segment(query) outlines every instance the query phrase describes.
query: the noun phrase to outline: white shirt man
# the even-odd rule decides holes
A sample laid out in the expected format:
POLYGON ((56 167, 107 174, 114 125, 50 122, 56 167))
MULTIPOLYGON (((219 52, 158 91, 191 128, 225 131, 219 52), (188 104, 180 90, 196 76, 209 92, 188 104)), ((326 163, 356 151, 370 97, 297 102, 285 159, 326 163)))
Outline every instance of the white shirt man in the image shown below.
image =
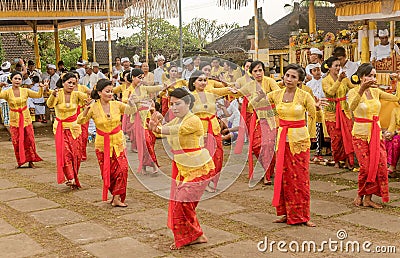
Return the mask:
POLYGON ((155 60, 157 63, 158 67, 153 71, 154 77, 154 84, 157 85, 163 84, 162 83, 162 78, 164 71, 164 65, 165 59, 163 55, 160 55, 156 56, 155 60))
MULTIPOLYGON (((385 58, 387 58, 391 56, 392 52, 388 38, 389 34, 387 29, 383 30, 379 30, 378 35, 380 40, 380 44, 376 45, 372 51, 370 60, 371 62, 375 61, 379 61, 385 58)), ((394 50, 396 51, 397 55, 400 55, 400 51, 398 46, 396 45, 398 44, 394 44, 394 50)))
POLYGON ((56 84, 60 78, 60 77, 56 72, 56 66, 52 64, 48 64, 47 67, 47 75, 43 75, 43 79, 48 79, 50 80, 49 84, 49 88, 52 90, 56 89, 57 88, 56 84))
POLYGON ((182 73, 182 78, 188 81, 195 70, 194 63, 192 58, 188 58, 183 61, 183 65, 185 65, 185 69, 182 73))
POLYGON ((79 62, 78 60, 77 64, 78 68, 76 70, 79 74, 81 80, 85 75, 86 73, 85 67, 85 63, 83 62, 79 62))
POLYGON ((337 57, 338 58, 340 63, 341 69, 339 73, 345 72, 346 73, 346 77, 349 78, 356 72, 359 66, 359 63, 353 62, 347 59, 346 51, 343 47, 339 46, 340 47, 336 47, 333 52, 333 56, 337 57))
POLYGON ((311 66, 317 63, 322 64, 323 52, 317 48, 311 48, 310 51, 310 64, 307 65, 305 69, 307 75, 311 76, 311 66))
POLYGON ((321 98, 325 98, 325 95, 322 88, 322 75, 321 68, 320 70, 321 65, 317 63, 318 64, 314 64, 310 65, 310 72, 312 76, 312 80, 308 81, 306 85, 312 89, 314 96, 320 99, 321 98))
MULTIPOLYGON (((10 72, 11 64, 11 63, 7 61, 1 65, 1 69, 3 73, 3 74, 0 75, 0 83, 4 83, 8 85, 2 87, 2 89, 3 91, 11 87, 11 84, 8 84, 7 79, 8 81, 8 76, 12 73, 10 72)), ((3 99, 0 98, 0 104, 5 103, 7 103, 7 101, 3 99)))

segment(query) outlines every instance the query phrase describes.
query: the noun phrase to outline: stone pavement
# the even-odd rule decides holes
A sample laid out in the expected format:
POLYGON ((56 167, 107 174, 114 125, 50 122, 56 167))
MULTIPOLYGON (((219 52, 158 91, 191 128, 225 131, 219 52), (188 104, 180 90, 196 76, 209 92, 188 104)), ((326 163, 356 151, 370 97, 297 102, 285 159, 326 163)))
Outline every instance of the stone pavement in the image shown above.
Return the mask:
MULTIPOLYGON (((92 144, 88 148, 88 161, 83 163, 80 172, 81 190, 71 191, 64 185, 56 185, 55 160, 53 138, 49 135, 36 136, 38 153, 45 161, 37 164, 37 169, 14 169, 15 161, 11 144, 2 136, 0 143, 0 257, 204 257, 308 257, 313 256, 336 257, 399 257, 394 254, 376 254, 375 246, 395 246, 400 253, 400 183, 396 180, 390 183, 391 201, 381 210, 354 207, 351 202, 356 194, 357 180, 357 173, 311 164, 311 210, 312 219, 319 227, 292 226, 271 223, 276 218, 275 209, 270 205, 274 187, 257 185, 253 188, 249 188, 246 178, 247 169, 239 176, 246 163, 242 156, 228 160, 221 176, 218 194, 206 193, 197 210, 202 227, 209 240, 207 244, 187 247, 177 251, 170 251, 168 247, 173 240, 172 232, 166 227, 168 201, 162 196, 168 196, 169 178, 163 175, 141 175, 136 177, 130 171, 127 198, 128 208, 113 208, 108 204, 101 201, 101 191, 102 183, 92 144), (303 241, 314 241, 319 249, 322 242, 331 240, 339 242, 336 252, 334 246, 324 245, 324 252, 313 252, 301 251, 303 241), (358 241, 361 245, 360 253, 345 251, 347 241, 358 241), (371 241, 374 253, 368 253, 362 250, 363 241, 371 241), (278 241, 286 241, 286 246, 280 245, 286 252, 279 251, 277 245, 278 241), (297 247, 295 243, 299 243, 299 251, 295 252, 297 247)), ((165 172, 169 173, 170 162, 166 156, 159 154, 159 161, 165 172)), ((135 172, 135 154, 129 152, 129 159, 135 172)), ((307 250, 309 242, 304 246, 307 250)))

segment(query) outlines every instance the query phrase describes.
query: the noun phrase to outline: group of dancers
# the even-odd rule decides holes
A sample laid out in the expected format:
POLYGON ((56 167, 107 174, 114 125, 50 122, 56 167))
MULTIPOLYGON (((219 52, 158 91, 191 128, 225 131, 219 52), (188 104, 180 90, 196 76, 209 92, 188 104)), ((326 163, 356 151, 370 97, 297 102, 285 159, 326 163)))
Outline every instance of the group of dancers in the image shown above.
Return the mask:
MULTIPOLYGON (((215 67, 205 61, 199 63, 199 67, 192 72, 188 81, 176 76, 177 65, 169 65, 169 79, 160 85, 152 86, 144 85, 145 73, 139 68, 128 69, 122 73, 120 86, 115 87, 109 79, 100 79, 90 92, 85 86, 78 85, 79 76, 72 72, 62 74, 55 90, 48 90, 48 83, 41 83, 38 93, 21 87, 22 73, 12 72, 9 77, 10 89, 0 91, 0 97, 10 104, 10 129, 16 158, 19 167, 26 163, 33 168, 35 163, 42 160, 36 153, 32 122, 27 107, 27 97, 38 98, 48 94, 47 106, 55 110, 54 130, 57 165, 57 183, 65 183, 74 190, 81 187, 78 175, 80 164, 86 158, 87 124, 91 118, 96 126, 95 150, 103 181, 102 200, 107 201, 108 191, 112 194, 111 206, 125 207, 128 167, 126 149, 138 152, 138 173, 145 173, 147 165, 153 168, 153 173, 159 173, 155 147, 156 137, 167 137, 173 156, 171 190, 168 212, 168 227, 173 231, 175 242, 169 247, 175 250, 187 245, 208 242, 196 217, 195 209, 206 188, 216 191, 224 157, 220 124, 217 115, 217 99, 221 97, 231 100, 239 98, 240 123, 234 153, 241 153, 246 137, 248 142, 249 179, 253 179, 253 153, 264 169, 264 183, 270 184, 274 173, 274 192, 272 203, 280 217, 277 223, 315 225, 310 219, 310 183, 309 168, 311 143, 317 141, 317 135, 325 126, 331 139, 334 162, 344 161, 350 169, 354 164, 354 152, 360 165, 358 180, 359 190, 353 204, 379 208, 383 207, 371 199, 372 195, 380 196, 383 202, 389 202, 387 156, 379 122, 380 100, 398 102, 400 98, 376 88, 376 71, 370 63, 362 64, 349 78, 341 72, 338 57, 330 57, 320 65, 314 65, 311 70, 322 69, 325 75, 315 92, 323 90, 325 98, 315 96, 314 91, 304 85, 306 71, 297 64, 289 64, 284 70, 282 82, 278 83, 272 78, 265 76, 266 70, 263 62, 248 60, 244 63, 245 73, 235 81, 228 82, 212 76, 215 67), (160 99, 160 111, 153 100, 157 95, 160 99), (115 94, 121 94, 120 101, 115 100, 115 94), (125 137, 129 138, 130 146, 126 147, 125 137)), ((396 128, 400 127, 399 111, 396 109, 391 126, 385 135, 387 139, 395 139, 396 128)))

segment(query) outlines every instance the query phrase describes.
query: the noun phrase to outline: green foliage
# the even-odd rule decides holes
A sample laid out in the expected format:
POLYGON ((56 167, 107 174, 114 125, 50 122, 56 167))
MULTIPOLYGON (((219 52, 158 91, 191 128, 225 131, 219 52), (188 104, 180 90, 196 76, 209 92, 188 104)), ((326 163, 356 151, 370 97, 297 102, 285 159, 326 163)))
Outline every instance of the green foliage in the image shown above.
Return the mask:
MULTIPOLYGON (((179 52, 179 28, 160 18, 149 18, 148 27, 149 53, 155 55, 160 52, 164 55, 169 57, 179 52)), ((137 32, 132 34, 131 37, 123 38, 118 45, 138 47, 142 50, 142 55, 145 55, 145 29, 144 18, 133 18, 126 21, 126 26, 130 28, 136 28, 137 32)), ((183 35, 183 41, 184 51, 191 51, 195 50, 199 44, 195 36, 189 33, 187 28, 185 26, 182 31, 183 35)))
MULTIPOLYGON (((76 34, 74 30, 60 30, 59 33, 60 48, 61 58, 64 62, 66 67, 75 66, 75 64, 81 54, 81 48, 71 50, 60 42, 69 42, 77 44, 80 44, 80 38, 76 34)), ((46 71, 46 64, 55 64, 55 40, 53 32, 45 32, 41 33, 38 33, 38 41, 39 47, 40 59, 42 66, 42 71, 46 71)), ((32 33, 18 33, 17 35, 20 39, 27 40, 33 47, 34 43, 33 40, 35 35, 32 33)))
POLYGON ((190 33, 198 38, 199 42, 198 48, 203 49, 209 41, 214 41, 220 38, 232 30, 237 28, 240 26, 236 23, 227 24, 229 23, 217 24, 217 20, 210 20, 203 18, 194 18, 186 27, 190 33))

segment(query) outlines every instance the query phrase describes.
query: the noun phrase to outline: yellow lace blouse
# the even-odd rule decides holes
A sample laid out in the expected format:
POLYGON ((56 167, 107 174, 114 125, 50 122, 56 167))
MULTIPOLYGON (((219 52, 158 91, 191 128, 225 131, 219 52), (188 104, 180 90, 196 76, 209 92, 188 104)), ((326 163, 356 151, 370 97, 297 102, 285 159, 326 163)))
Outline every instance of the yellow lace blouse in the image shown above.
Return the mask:
MULTIPOLYGON (((194 105, 192 109, 193 113, 200 118, 205 118, 210 117, 216 114, 216 101, 219 97, 228 95, 230 92, 228 88, 224 87, 225 88, 214 88, 204 92, 207 101, 203 103, 197 91, 193 91, 192 93, 195 99, 194 105)), ((217 118, 215 117, 211 119, 214 136, 220 133, 221 129, 217 118)), ((201 120, 205 134, 208 130, 208 120, 201 120)))
MULTIPOLYGON (((136 95, 137 99, 141 100, 142 101, 151 101, 150 95, 153 94, 160 92, 162 90, 163 86, 159 85, 152 86, 148 86, 140 85, 141 86, 134 88, 132 85, 123 92, 122 101, 123 103, 127 103, 129 98, 132 94, 136 95)), ((150 116, 150 111, 149 113, 150 107, 145 110, 140 110, 143 106, 143 104, 139 102, 136 106, 136 112, 139 112, 143 125, 144 128, 147 128, 147 124, 146 119, 151 117, 150 116)), ((131 121, 133 120, 131 116, 131 121)))
MULTIPOLYGON (((315 102, 309 93, 297 88, 292 102, 288 103, 282 102, 283 97, 286 89, 282 89, 268 93, 268 98, 270 102, 275 104, 277 113, 280 119, 291 121, 297 121, 305 119, 305 113, 308 112, 310 120, 310 125, 314 129, 308 130, 306 126, 301 128, 289 128, 286 141, 289 142, 291 153, 296 154, 307 150, 311 146, 309 131, 314 133, 311 138, 315 138, 316 117, 316 113, 315 102)), ((278 131, 277 144, 279 141, 279 137, 282 129, 280 127, 278 131)))
POLYGON ((247 75, 245 75, 241 77, 236 80, 236 84, 235 82, 237 88, 239 88, 243 87, 243 86, 251 81, 250 77, 247 75))
POLYGON ((209 152, 204 148, 204 142, 203 138, 204 132, 201 121, 197 116, 190 112, 186 116, 181 119, 179 118, 175 118, 171 121, 162 127, 168 127, 170 133, 167 137, 168 142, 172 149, 172 150, 176 151, 184 149, 189 149, 202 148, 201 150, 174 155, 174 161, 175 161, 179 172, 177 179, 181 176, 184 178, 182 182, 188 182, 196 178, 209 173, 215 167, 209 152))
MULTIPOLYGON (((369 88, 373 99, 366 99, 365 93, 360 97, 359 92, 360 86, 357 86, 349 91, 348 96, 348 100, 351 111, 353 111, 354 117, 361 118, 371 119, 375 116, 379 116, 381 105, 380 100, 385 100, 395 102, 400 100, 397 96, 385 92, 377 88, 369 88)), ((371 133, 371 123, 362 123, 354 122, 352 133, 352 135, 358 138, 365 140, 370 141, 371 133)), ((379 120, 378 122, 379 126, 380 126, 379 120)))
MULTIPOLYGON (((165 93, 169 92, 168 93, 169 96, 171 92, 177 88, 181 88, 181 87, 189 85, 187 81, 183 79, 180 79, 176 81, 174 85, 168 88, 167 91, 165 91, 160 92, 160 97, 167 97, 167 94, 165 93)), ((164 82, 165 84, 169 85, 173 83, 169 78, 168 80, 164 82)))
MULTIPOLYGON (((50 108, 54 108, 56 117, 63 120, 71 116, 75 115, 77 111, 78 103, 83 102, 87 98, 87 94, 83 93, 79 91, 72 91, 71 94, 69 103, 66 103, 65 98, 65 94, 63 89, 59 89, 57 98, 52 93, 49 97, 47 101, 47 106, 50 108)), ((76 121, 72 122, 63 122, 63 129, 69 129, 74 139, 76 139, 81 133, 81 126, 79 126, 76 121)), ((59 121, 54 121, 53 126, 53 132, 56 133, 56 129, 59 121)))
POLYGON ((400 131, 400 107, 397 107, 393 109, 391 114, 391 118, 389 126, 387 130, 388 132, 393 133, 396 131, 400 131))
POLYGON ((208 79, 207 82, 207 84, 204 90, 207 91, 209 91, 215 88, 221 88, 225 87, 223 83, 212 79, 208 79))
MULTIPOLYGON (((86 116, 84 116, 82 112, 78 117, 77 124, 86 124, 91 118, 95 121, 96 128, 104 132, 110 132, 118 126, 121 125, 121 115, 128 113, 132 113, 133 109, 127 105, 123 103, 116 101, 110 101, 110 117, 108 117, 104 111, 100 101, 96 101, 96 102, 92 104, 86 116)), ((122 130, 117 133, 110 136, 110 156, 112 156, 114 150, 118 158, 123 151, 125 147, 125 143, 123 134, 122 130)), ((97 133, 95 141, 95 148, 100 151, 104 152, 104 137, 97 133)))
POLYGON ((148 72, 146 76, 143 79, 144 84, 148 86, 150 86, 154 85, 154 74, 150 72, 148 72))
POLYGON ((224 69, 221 65, 218 69, 215 69, 215 67, 212 67, 211 72, 211 76, 214 76, 219 77, 219 76, 223 71, 224 73, 224 69))
MULTIPOLYGON (((8 102, 10 109, 18 109, 27 106, 27 101, 28 97, 33 98, 38 98, 42 97, 43 93, 43 88, 39 86, 39 91, 37 92, 31 90, 26 88, 19 88, 20 93, 20 97, 15 97, 12 86, 8 90, 0 90, 0 98, 5 100, 8 102)), ((19 127, 19 113, 10 110, 9 119, 10 117, 10 126, 19 127)), ((24 127, 28 126, 32 123, 31 117, 28 108, 22 112, 24 119, 24 127)))
MULTIPOLYGON (((325 94, 326 98, 342 98, 346 96, 350 89, 355 88, 348 78, 344 78, 340 83, 338 79, 335 81, 329 73, 322 81, 322 87, 325 94)), ((325 119, 332 122, 336 121, 336 102, 329 101, 329 106, 324 107, 325 115, 325 119)), ((347 101, 343 99, 340 103, 342 109, 348 118, 350 119, 351 115, 347 101)))
MULTIPOLYGON (((89 96, 90 92, 91 92, 89 88, 83 85, 79 84, 78 85, 77 91, 87 94, 87 98, 89 98, 89 96)), ((85 104, 85 102, 84 101, 80 101, 79 104, 81 106, 81 110, 80 111, 82 112, 84 108, 85 104)))
POLYGON ((116 94, 123 93, 130 85, 130 83, 125 83, 125 82, 113 88, 113 93, 116 94))

